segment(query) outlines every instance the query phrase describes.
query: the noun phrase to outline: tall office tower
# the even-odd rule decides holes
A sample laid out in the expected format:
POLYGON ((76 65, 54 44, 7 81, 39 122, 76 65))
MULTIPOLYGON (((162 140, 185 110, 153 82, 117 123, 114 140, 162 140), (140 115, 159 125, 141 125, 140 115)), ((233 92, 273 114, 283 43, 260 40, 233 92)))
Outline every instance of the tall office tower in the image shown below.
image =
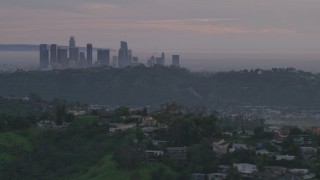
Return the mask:
POLYGON ((160 57, 156 57, 155 60, 155 64, 160 65, 162 65, 162 58, 160 57))
POLYGON ((71 63, 72 66, 71 67, 75 64, 77 64, 79 56, 79 49, 76 48, 76 46, 75 37, 73 36, 71 36, 69 40, 69 59, 71 63))
POLYGON ((47 45, 48 44, 41 44, 40 47, 40 68, 43 69, 48 69, 49 63, 49 51, 47 45))
POLYGON ((139 65, 139 62, 138 57, 132 57, 132 66, 135 67, 139 65))
POLYGON ((69 48, 75 48, 76 46, 75 37, 73 36, 71 36, 69 42, 69 48))
POLYGON ((130 49, 129 48, 128 53, 127 66, 131 66, 132 64, 132 50, 130 49))
POLYGON ((68 51, 69 50, 58 47, 57 53, 57 57, 58 63, 60 66, 60 68, 68 68, 69 63, 68 60, 68 51))
POLYGON ((90 67, 93 63, 93 48, 92 44, 87 44, 87 66, 90 67))
POLYGON ((83 68, 87 67, 87 63, 85 55, 85 52, 80 52, 79 57, 79 67, 83 68))
POLYGON ((98 49, 97 52, 97 59, 100 65, 109 66, 110 62, 110 50, 104 49, 98 49))
POLYGON ((161 64, 164 65, 165 65, 165 54, 166 53, 162 52, 161 59, 162 59, 161 64))
POLYGON ((112 61, 111 66, 116 68, 117 67, 118 57, 119 56, 113 56, 113 57, 112 61))
POLYGON ((128 47, 127 42, 123 41, 121 41, 121 44, 118 55, 118 67, 121 68, 128 66, 128 58, 129 60, 128 47))
POLYGON ((69 59, 72 63, 73 64, 76 66, 78 65, 79 61, 79 48, 75 47, 73 48, 69 48, 69 59))
POLYGON ((180 67, 180 56, 178 55, 172 55, 172 66, 180 67))
POLYGON ((50 47, 50 62, 52 66, 54 64, 57 63, 57 44, 51 44, 50 47))
POLYGON ((153 66, 155 63, 155 58, 156 57, 152 56, 148 59, 147 64, 149 66, 153 66))

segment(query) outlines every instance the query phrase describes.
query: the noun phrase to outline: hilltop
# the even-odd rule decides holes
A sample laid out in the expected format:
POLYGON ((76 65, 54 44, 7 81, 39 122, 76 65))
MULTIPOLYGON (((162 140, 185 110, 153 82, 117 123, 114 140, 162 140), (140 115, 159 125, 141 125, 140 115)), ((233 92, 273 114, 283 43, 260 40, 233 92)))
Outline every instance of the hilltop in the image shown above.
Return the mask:
POLYGON ((191 72, 185 69, 172 67, 157 67, 149 68, 141 66, 139 67, 130 67, 122 69, 108 68, 73 69, 44 71, 35 71, 7 73, 0 74, 0 95, 4 96, 15 95, 23 97, 32 92, 38 94, 42 97, 49 100, 56 98, 79 101, 94 104, 119 105, 149 105, 162 104, 168 102, 175 102, 184 105, 255 105, 294 106, 298 106, 311 107, 320 106, 320 75, 296 70, 291 68, 283 69, 262 70, 258 69, 254 70, 233 71, 214 73, 199 73, 191 72))

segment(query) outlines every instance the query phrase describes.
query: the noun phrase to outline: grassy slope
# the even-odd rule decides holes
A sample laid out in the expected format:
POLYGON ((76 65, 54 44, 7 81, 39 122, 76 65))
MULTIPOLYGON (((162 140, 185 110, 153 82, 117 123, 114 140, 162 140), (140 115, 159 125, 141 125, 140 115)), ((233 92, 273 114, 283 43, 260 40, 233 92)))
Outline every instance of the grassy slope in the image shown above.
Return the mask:
MULTIPOLYGON (((87 132, 86 124, 97 120, 97 117, 91 116, 81 116, 76 119, 78 132, 74 132, 73 135, 78 137, 81 142, 79 146, 82 154, 86 148, 80 148, 83 146, 92 146, 93 141, 100 144, 97 148, 104 147, 105 151, 102 157, 93 164, 83 163, 82 160, 70 158, 72 162, 67 165, 73 167, 69 174, 61 176, 62 179, 84 179, 82 180, 91 179, 95 180, 106 179, 124 179, 131 179, 132 175, 139 175, 141 179, 152 179, 152 173, 161 168, 167 173, 175 176, 175 173, 167 166, 161 163, 148 162, 138 169, 132 170, 125 170, 118 168, 116 163, 112 159, 113 152, 116 148, 128 143, 132 140, 132 136, 135 132, 128 131, 128 133, 114 137, 104 137, 99 141, 80 135, 83 133, 87 132)), ((50 144, 60 153, 70 154, 69 149, 64 147, 65 143, 59 143, 54 141, 59 137, 64 137, 58 141, 69 142, 71 145, 74 140, 73 136, 65 136, 59 135, 62 131, 52 131, 48 134, 47 130, 43 130, 36 128, 31 128, 23 130, 4 132, 0 132, 0 164, 11 163, 9 162, 15 163, 17 159, 22 158, 28 154, 36 157, 40 154, 34 154, 38 152, 36 148, 43 147, 38 145, 38 143, 44 143, 43 140, 50 144), (39 138, 44 136, 44 138, 39 138)), ((52 164, 50 156, 42 160, 37 160, 39 163, 52 164)), ((36 173, 40 172, 41 168, 36 165, 27 169, 36 173)), ((56 154, 48 153, 47 155, 59 158, 63 157, 56 154)), ((51 177, 57 177, 55 174, 51 177)))
POLYGON ((0 133, 0 163, 8 162, 12 160, 16 157, 17 153, 24 152, 31 152, 33 148, 32 144, 30 141, 30 139, 38 135, 39 131, 38 129, 28 129, 30 130, 22 131, 16 131, 6 132, 0 133))
POLYGON ((174 175, 174 173, 170 168, 163 164, 159 163, 147 163, 145 164, 141 167, 135 170, 123 170, 118 168, 113 160, 111 155, 107 155, 97 164, 93 166, 85 173, 84 174, 73 177, 72 179, 83 180, 91 179, 92 180, 101 180, 108 179, 119 180, 123 180, 130 179, 131 176, 138 173, 140 175, 141 179, 152 179, 152 172, 156 171, 157 169, 162 168, 169 173, 174 175))

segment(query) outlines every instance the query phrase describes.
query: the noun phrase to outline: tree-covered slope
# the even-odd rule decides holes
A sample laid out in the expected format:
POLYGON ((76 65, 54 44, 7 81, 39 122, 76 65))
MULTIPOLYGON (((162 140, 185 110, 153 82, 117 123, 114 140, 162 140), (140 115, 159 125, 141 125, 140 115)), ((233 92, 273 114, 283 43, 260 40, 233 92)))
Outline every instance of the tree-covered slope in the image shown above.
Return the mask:
POLYGON ((39 71, 6 73, 0 74, 0 96, 10 95, 25 96, 32 92, 36 93, 47 99, 60 98, 71 100, 77 100, 88 103, 124 105, 151 105, 174 101, 180 104, 195 105, 207 105, 224 103, 243 103, 263 105, 309 106, 320 106, 320 76, 315 74, 299 71, 292 69, 282 69, 221 72, 219 73, 193 73, 186 70, 172 67, 155 67, 151 68, 141 67, 117 69, 96 68, 79 70, 67 70, 39 71))

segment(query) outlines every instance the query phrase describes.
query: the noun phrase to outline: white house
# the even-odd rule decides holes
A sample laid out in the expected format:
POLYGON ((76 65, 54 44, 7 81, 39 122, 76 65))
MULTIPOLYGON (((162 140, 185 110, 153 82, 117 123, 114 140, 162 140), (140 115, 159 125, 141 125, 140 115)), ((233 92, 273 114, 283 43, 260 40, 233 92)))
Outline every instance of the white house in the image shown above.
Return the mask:
POLYGON ((256 155, 268 155, 271 153, 267 150, 263 150, 265 149, 261 150, 257 150, 256 153, 255 151, 256 155))
POLYGON ((244 163, 236 164, 235 162, 233 165, 237 170, 243 177, 253 177, 253 173, 258 171, 256 165, 255 165, 244 163))
POLYGON ((291 161, 295 159, 295 156, 285 155, 276 155, 276 160, 278 160, 276 161, 283 160, 291 161))
POLYGON ((232 144, 231 148, 229 148, 229 152, 231 153, 236 151, 239 150, 243 149, 244 150, 248 150, 249 149, 246 144, 239 144, 236 143, 232 144))
POLYGON ((133 124, 123 124, 117 123, 119 124, 110 124, 109 131, 110 133, 114 133, 120 131, 122 131, 133 128, 137 125, 133 124))

